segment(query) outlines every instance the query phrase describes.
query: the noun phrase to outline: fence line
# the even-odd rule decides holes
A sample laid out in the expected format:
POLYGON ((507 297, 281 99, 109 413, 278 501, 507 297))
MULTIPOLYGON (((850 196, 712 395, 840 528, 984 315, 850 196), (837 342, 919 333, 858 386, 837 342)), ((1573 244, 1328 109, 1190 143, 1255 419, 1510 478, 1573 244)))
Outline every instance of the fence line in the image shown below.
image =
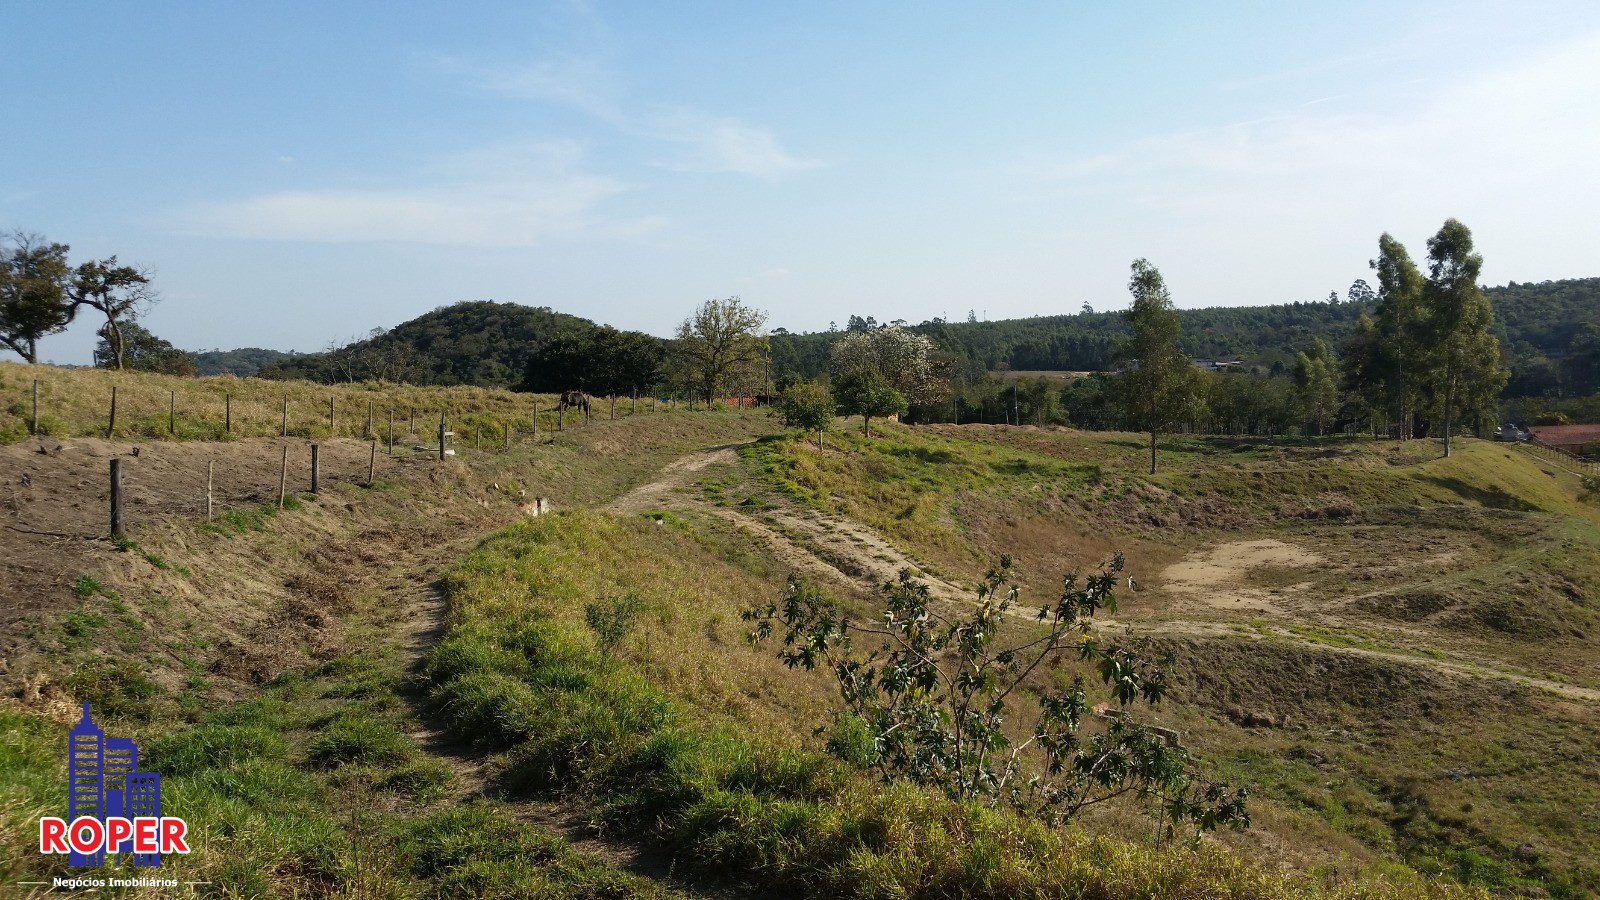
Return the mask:
MULTIPOLYGON (((223 392, 222 403, 214 405, 214 394, 207 393, 197 410, 194 396, 186 398, 185 434, 179 437, 176 390, 168 389, 167 422, 159 424, 159 412, 144 394, 160 392, 139 390, 131 395, 114 382, 103 407, 107 417, 97 424, 86 418, 82 402, 65 401, 61 419, 50 416, 52 397, 47 379, 34 378, 25 384, 23 397, 13 410, 30 436, 49 434, 58 437, 100 435, 109 440, 173 439, 178 440, 227 440, 237 437, 264 437, 273 436, 259 406, 273 402, 259 397, 247 398, 238 430, 233 427, 232 391, 223 392)), ((531 412, 514 404, 508 411, 498 402, 465 414, 458 409, 459 399, 437 413, 458 428, 468 425, 489 431, 531 436, 536 441, 547 438, 565 427, 565 416, 554 407, 531 398, 531 412)), ((328 398, 325 418, 306 416, 293 423, 290 395, 284 394, 280 406, 278 437, 316 438, 326 436, 370 440, 377 434, 377 402, 368 398, 366 427, 362 430, 358 414, 339 415, 338 403, 361 402, 352 398, 328 398)), ((391 445, 425 437, 417 428, 418 412, 426 420, 433 412, 404 404, 386 404, 390 425, 387 443, 391 445), (397 410, 407 416, 411 425, 402 436, 395 424, 397 410)), ((677 410, 677 402, 659 403, 653 397, 642 409, 636 398, 591 397, 591 402, 607 402, 611 408, 606 420, 677 410), (615 400, 632 399, 618 411, 615 400)), ((593 417, 587 414, 574 424, 591 424, 593 417)))
POLYGON ((1574 474, 1585 475, 1600 475, 1600 463, 1590 461, 1560 449, 1532 441, 1519 442, 1519 446, 1527 448, 1538 456, 1542 457, 1574 474), (1570 467, 1575 467, 1576 471, 1570 467))

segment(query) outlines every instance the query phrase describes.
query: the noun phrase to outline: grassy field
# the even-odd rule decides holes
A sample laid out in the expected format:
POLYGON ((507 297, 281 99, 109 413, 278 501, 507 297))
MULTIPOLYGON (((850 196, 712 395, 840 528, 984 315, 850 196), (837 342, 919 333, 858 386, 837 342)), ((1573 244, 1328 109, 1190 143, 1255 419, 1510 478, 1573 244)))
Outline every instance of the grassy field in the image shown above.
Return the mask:
MULTIPOLYGON (((196 828, 203 849, 171 869, 216 883, 201 896, 665 896, 677 891, 875 897, 1446 897, 1486 891, 1579 898, 1600 891, 1600 780, 1592 766, 1600 731, 1592 650, 1600 569, 1600 514, 1573 478, 1504 447, 1470 441, 1449 461, 1424 444, 1175 439, 1163 445, 1161 475, 1145 476, 1140 436, 1023 428, 887 426, 882 437, 833 434, 826 449, 778 435, 762 412, 680 413, 570 426, 552 441, 399 466, 373 486, 341 482, 284 510, 242 505, 209 524, 178 513, 143 518, 122 546, 93 542, 72 558, 63 601, 33 616, 5 675, 21 698, 0 707, 0 870, 9 881, 56 870, 25 851, 35 816, 64 802, 60 741, 76 700, 89 698, 110 732, 135 736, 196 828), (942 576, 966 583, 1005 552, 1018 557, 1026 600, 1051 595, 1065 572, 1126 552, 1139 589, 1123 592, 1113 627, 1174 656, 1176 685, 1154 720, 1176 730, 1208 771, 1254 788, 1252 830, 1209 837, 1195 850, 1152 841, 1149 819, 1118 806, 1061 831, 874 778, 822 752, 836 692, 823 675, 796 673, 745 640, 740 611, 777 598, 794 561, 773 537, 803 517, 817 529, 858 522, 942 576), (647 878, 629 858, 550 831, 539 811, 556 807, 593 822, 600 838, 646 849, 665 865, 647 878), (551 497, 557 514, 525 517, 532 496, 551 497)), ((846 609, 872 614, 871 592, 841 592, 846 609)))
MULTIPOLYGON (((563 423, 569 428, 584 417, 581 411, 556 414, 556 397, 473 387, 429 388, 390 384, 321 385, 303 381, 278 381, 228 376, 188 378, 98 369, 74 369, 0 361, 0 444, 24 440, 33 426, 33 382, 39 383, 38 432, 49 437, 94 436, 130 440, 191 440, 218 441, 281 435, 308 438, 389 438, 392 415, 395 441, 404 444, 434 440, 441 416, 447 419, 460 445, 479 437, 491 445, 504 442, 508 426, 526 435, 534 430, 536 405, 540 432, 550 433, 563 423), (116 389, 116 424, 111 431, 112 388, 116 389), (369 409, 373 431, 368 432, 369 409)), ((668 411, 651 399, 618 398, 615 415, 668 411)), ((613 410, 608 399, 595 398, 590 418, 610 419, 613 410)))
MULTIPOLYGON (((1465 441, 1450 459, 1439 458, 1437 444, 1333 440, 1253 441, 1177 438, 1162 442, 1160 475, 1147 475, 1140 436, 973 426, 889 429, 881 438, 837 434, 828 450, 797 439, 771 439, 745 448, 745 480, 718 486, 726 495, 780 498, 832 516, 861 520, 934 569, 968 582, 1005 552, 1018 556, 1030 590, 1045 593, 1067 570, 1091 567, 1117 549, 1127 553, 1140 590, 1125 596, 1118 619, 1176 655, 1184 684, 1161 719, 1236 778, 1263 788, 1265 831, 1281 832, 1254 850, 1292 859, 1308 846, 1338 847, 1347 838, 1374 854, 1485 887, 1583 897, 1600 889, 1600 782, 1583 747, 1600 745, 1596 696, 1595 639, 1600 636, 1600 510, 1574 476, 1501 444, 1465 441)), ((1298 863, 1311 870, 1339 865, 1311 854, 1298 863)))
POLYGON ((429 656, 425 671, 453 727, 506 754, 504 778, 526 789, 578 793, 613 828, 641 833, 674 849, 682 860, 710 871, 729 872, 760 887, 820 897, 1004 897, 1037 896, 1128 897, 1445 896, 1451 891, 1396 871, 1351 882, 1278 874, 1208 843, 1193 852, 1073 829, 1058 831, 982 808, 956 804, 914 789, 884 786, 816 751, 800 725, 815 722, 830 689, 819 680, 784 672, 768 651, 743 647, 722 630, 742 607, 778 588, 764 572, 742 570, 719 557, 716 542, 682 527, 576 512, 520 524, 480 544, 445 580, 453 601, 449 633, 429 656), (639 597, 645 614, 618 654, 604 652, 586 620, 586 599, 639 597))

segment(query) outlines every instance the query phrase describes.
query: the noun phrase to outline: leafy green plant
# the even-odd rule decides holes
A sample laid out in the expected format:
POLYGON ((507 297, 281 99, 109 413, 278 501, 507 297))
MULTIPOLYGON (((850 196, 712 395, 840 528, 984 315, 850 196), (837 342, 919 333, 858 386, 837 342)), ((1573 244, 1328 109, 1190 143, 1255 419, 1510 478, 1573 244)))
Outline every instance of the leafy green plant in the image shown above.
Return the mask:
POLYGON ((990 571, 977 590, 977 604, 968 615, 948 615, 932 609, 928 587, 908 570, 883 587, 887 608, 880 619, 867 623, 849 620, 824 594, 791 576, 783 602, 745 611, 756 642, 769 638, 778 626, 784 630, 780 659, 791 668, 828 667, 838 680, 847 726, 837 728, 829 748, 844 758, 866 763, 887 779, 902 779, 939 789, 953 799, 1006 807, 1059 824, 1090 806, 1126 795, 1139 797, 1163 819, 1169 836, 1185 825, 1198 834, 1222 826, 1247 827, 1246 792, 1201 777, 1187 752, 1133 718, 1129 706, 1158 704, 1168 688, 1164 668, 1127 648, 1102 643, 1090 627, 1097 611, 1115 611, 1113 588, 1124 561, 1120 555, 1080 586, 1076 574, 1067 578, 1058 601, 1036 611, 1037 628, 1009 647, 999 644, 1007 614, 1019 610, 1008 557, 990 571), (1005 733, 1006 720, 1025 679, 1042 668, 1059 667, 1069 654, 1088 664, 1116 703, 1102 732, 1083 734, 1091 710, 1088 678, 1078 672, 1067 689, 1038 695, 1039 714, 1028 739, 1014 743, 1005 733), (853 646, 855 636, 867 636, 873 649, 863 654, 853 646))
POLYGON ((595 633, 602 652, 610 654, 633 629, 644 608, 644 603, 634 591, 622 597, 608 599, 585 605, 585 621, 595 633))
POLYGON ((819 448, 823 447, 823 435, 832 422, 837 412, 837 406, 832 393, 828 386, 819 382, 799 382, 784 390, 774 405, 786 427, 798 428, 808 433, 816 432, 819 448))

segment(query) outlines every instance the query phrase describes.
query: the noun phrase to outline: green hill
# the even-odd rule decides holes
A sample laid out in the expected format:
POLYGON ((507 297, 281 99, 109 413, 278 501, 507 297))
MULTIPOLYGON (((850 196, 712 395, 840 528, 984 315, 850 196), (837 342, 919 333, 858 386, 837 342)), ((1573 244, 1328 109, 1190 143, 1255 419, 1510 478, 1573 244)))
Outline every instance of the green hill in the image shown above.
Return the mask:
POLYGON ((296 353, 259 348, 241 348, 227 351, 218 349, 190 352, 189 356, 194 361, 197 376, 209 376, 229 374, 240 377, 255 375, 260 370, 297 357, 296 353))
POLYGON ((594 328, 593 321, 549 309, 489 301, 474 301, 445 306, 363 340, 332 351, 296 356, 260 370, 262 378, 301 378, 320 382, 357 381, 368 379, 401 380, 420 385, 471 385, 483 387, 508 387, 520 381, 531 353, 553 336, 565 328, 594 328))

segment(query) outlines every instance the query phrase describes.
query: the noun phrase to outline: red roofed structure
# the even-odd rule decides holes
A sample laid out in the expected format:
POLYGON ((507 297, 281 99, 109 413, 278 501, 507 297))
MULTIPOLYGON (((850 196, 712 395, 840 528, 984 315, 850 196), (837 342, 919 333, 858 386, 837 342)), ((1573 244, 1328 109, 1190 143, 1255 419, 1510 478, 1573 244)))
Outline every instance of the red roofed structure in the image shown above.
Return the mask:
POLYGON ((1537 443, 1578 455, 1586 455, 1586 448, 1600 448, 1600 424, 1576 425, 1530 426, 1526 429, 1537 443))

